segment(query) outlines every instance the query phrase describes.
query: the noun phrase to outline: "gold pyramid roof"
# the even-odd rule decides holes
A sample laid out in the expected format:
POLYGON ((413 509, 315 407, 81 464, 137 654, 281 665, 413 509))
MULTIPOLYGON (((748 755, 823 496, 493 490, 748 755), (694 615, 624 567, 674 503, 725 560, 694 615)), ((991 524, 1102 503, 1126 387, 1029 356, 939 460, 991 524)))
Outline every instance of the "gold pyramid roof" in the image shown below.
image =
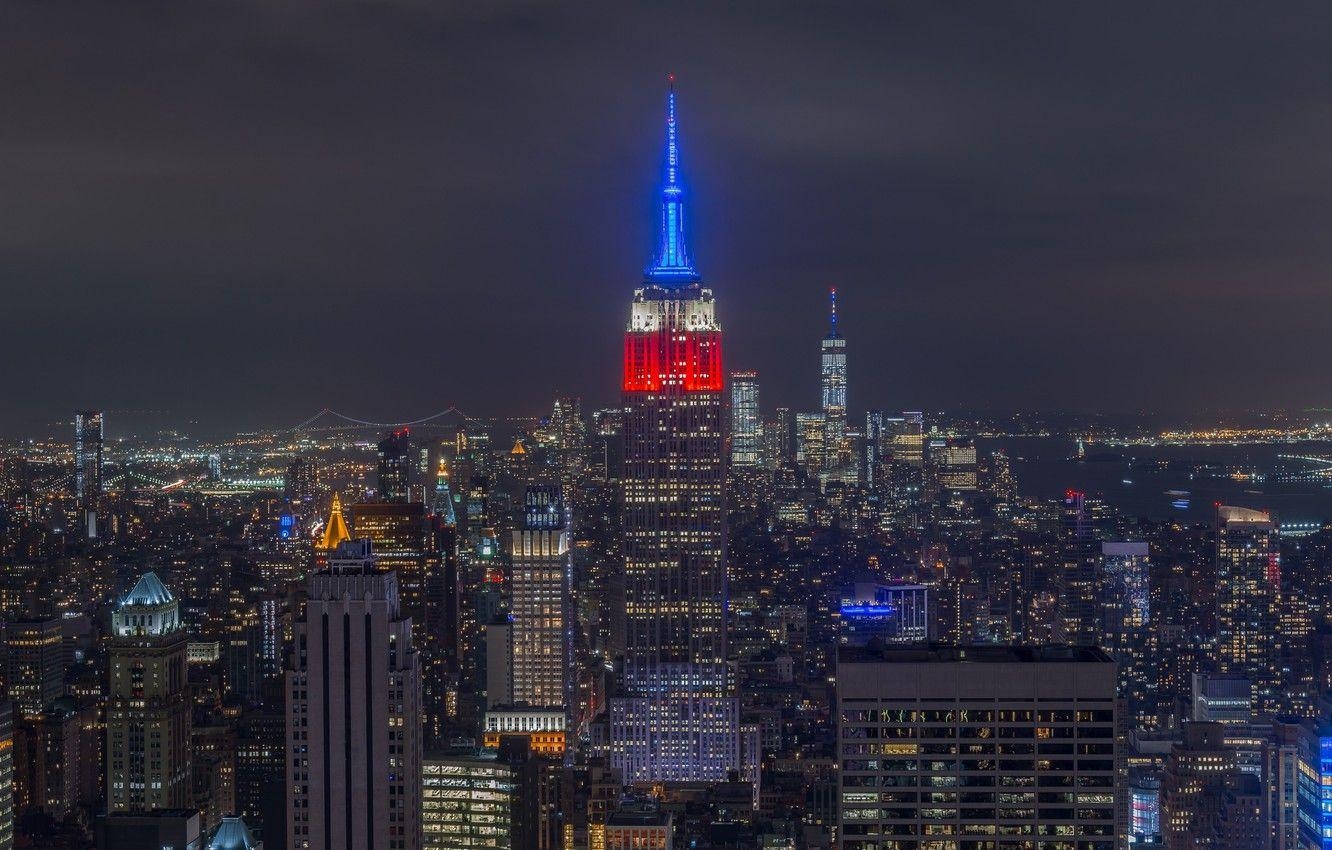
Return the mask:
POLYGON ((350 532, 342 514, 342 508, 339 496, 335 492, 332 503, 331 513, 320 543, 320 548, 326 550, 333 550, 339 543, 351 539, 350 532))

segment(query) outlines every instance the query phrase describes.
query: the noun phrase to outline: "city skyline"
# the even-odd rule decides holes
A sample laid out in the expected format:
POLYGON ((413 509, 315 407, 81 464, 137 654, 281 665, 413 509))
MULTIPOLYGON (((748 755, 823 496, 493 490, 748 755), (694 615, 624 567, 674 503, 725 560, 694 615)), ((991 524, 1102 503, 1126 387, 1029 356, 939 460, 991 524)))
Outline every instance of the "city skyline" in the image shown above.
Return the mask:
POLYGON ((523 0, 445 9, 408 0, 226 0, 200 8, 91 9, 43 53, 55 3, 14 9, 21 39, 0 28, 0 73, 35 55, 49 66, 0 92, 0 114, 62 84, 70 95, 0 126, 17 162, 0 195, 0 275, 37 275, 12 296, 0 361, 14 364, 0 442, 0 850, 1332 850, 1332 407, 1319 404, 1322 356, 1318 174, 1288 143, 1318 135, 1318 113, 1294 105, 1317 92, 1323 40, 1217 5, 1204 17, 1153 7, 1130 25, 1082 9, 853 7, 549 7, 523 0), (1273 206, 1299 205, 1301 230, 1273 206))
POLYGON ((919 409, 979 407, 1184 411, 1201 406, 1324 406, 1321 270, 1330 264, 1318 237, 1327 166, 1316 147, 1321 59, 1289 45, 1315 36, 1326 16, 1229 8, 1199 27, 1191 16, 1158 10, 1145 30, 1082 12, 831 11, 813 28, 796 12, 769 15, 755 28, 747 11, 547 9, 520 5, 463 13, 389 4, 363 21, 341 4, 318 18, 299 8, 237 5, 191 16, 83 10, 95 39, 63 26, 59 6, 16 8, 4 68, 30 84, 5 95, 6 128, 0 138, 13 179, 0 205, 0 255, 9 257, 4 279, 25 321, 0 346, 18 381, 0 431, 29 435, 73 406, 168 410, 165 425, 204 420, 239 429, 298 419, 350 392, 365 402, 360 414, 399 422, 453 404, 503 416, 523 413, 540 380, 502 340, 524 339, 551 356, 567 393, 609 404, 604 356, 617 346, 608 294, 651 253, 650 87, 672 70, 690 87, 694 199, 695 251, 729 293, 726 309, 747 320, 731 334, 732 366, 759 371, 773 403, 806 408, 811 365, 802 348, 828 286, 838 286, 861 364, 894 363, 895 369, 861 369, 856 405, 919 409), (325 327, 353 325, 400 302, 415 305, 374 355, 323 368, 325 327), (50 61, 34 72, 25 61, 41 48, 56 56, 96 56, 123 85, 99 92, 50 61), (1215 368, 1215 334, 1248 341, 1264 355, 1215 368), (1109 384, 1076 381, 1087 361, 1134 378, 1109 384), (1224 64, 1237 50, 1253 58, 1254 73, 1234 80, 1224 64), (227 57, 252 57, 243 75, 218 73, 227 57), (447 370, 478 349, 491 353, 472 369, 447 370))

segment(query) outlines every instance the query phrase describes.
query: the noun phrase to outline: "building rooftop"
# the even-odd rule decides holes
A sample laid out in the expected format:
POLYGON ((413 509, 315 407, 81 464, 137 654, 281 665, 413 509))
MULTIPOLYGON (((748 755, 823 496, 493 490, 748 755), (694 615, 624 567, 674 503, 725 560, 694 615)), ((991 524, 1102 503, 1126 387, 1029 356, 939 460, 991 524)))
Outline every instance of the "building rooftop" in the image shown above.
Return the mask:
POLYGON ((910 645, 856 646, 840 646, 838 660, 842 663, 1065 663, 1073 662, 1113 663, 1113 659, 1102 649, 1091 646, 1034 646, 978 645, 965 646, 938 644, 914 644, 910 645))
POLYGON ((218 828, 207 845, 207 850, 253 850, 258 846, 246 823, 239 817, 224 817, 218 828))
POLYGON ((171 602, 175 599, 156 574, 151 571, 144 574, 138 581, 130 592, 121 601, 121 606, 132 605, 157 606, 171 602))

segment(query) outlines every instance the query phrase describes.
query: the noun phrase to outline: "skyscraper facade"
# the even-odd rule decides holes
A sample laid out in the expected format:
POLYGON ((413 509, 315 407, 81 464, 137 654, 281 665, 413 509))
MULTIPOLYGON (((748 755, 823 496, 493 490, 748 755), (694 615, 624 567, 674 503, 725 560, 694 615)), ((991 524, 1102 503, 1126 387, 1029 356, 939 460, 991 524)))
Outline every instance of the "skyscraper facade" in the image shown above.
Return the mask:
POLYGON ((10 698, 14 703, 14 712, 17 717, 25 719, 39 718, 51 702, 63 694, 66 660, 60 618, 12 621, 5 624, 3 644, 6 658, 6 678, 10 698))
POLYGON ((559 486, 533 485, 525 490, 523 527, 512 531, 511 566, 511 654, 513 703, 531 706, 562 707, 567 705, 567 672, 569 664, 568 613, 566 608, 569 595, 571 535, 566 507, 559 486))
POLYGON ((834 287, 830 292, 830 327, 828 335, 821 342, 820 374, 821 378, 821 409, 825 422, 825 437, 826 445, 824 463, 826 469, 837 469, 852 462, 847 425, 847 343, 838 330, 837 292, 834 287))
POLYGON ((722 338, 712 291, 704 286, 686 250, 674 85, 667 99, 667 143, 658 250, 641 286, 635 292, 624 345, 624 461, 622 513, 625 596, 625 648, 621 694, 610 702, 611 759, 627 782, 721 780, 739 766, 738 703, 728 679, 726 660, 727 575, 725 566, 722 338))
POLYGON ((1062 567, 1057 577, 1058 607, 1058 621, 1056 625, 1056 638, 1063 642, 1087 645, 1099 644, 1101 635, 1098 584, 1101 545, 1097 539, 1085 493, 1071 489, 1066 491, 1061 520, 1062 567))
POLYGON ((410 495, 411 473, 413 461, 408 430, 404 428, 390 433, 377 445, 378 463, 379 496, 381 500, 387 502, 408 502, 410 495))
POLYGON ((843 850, 942 850, 946 848, 1067 848, 1073 850, 1114 850, 1117 846, 1116 809, 1124 789, 1120 780, 1114 659, 1093 648, 919 645, 915 646, 841 647, 838 653, 838 822, 843 850))
POLYGON ((750 468, 759 466, 763 431, 763 425, 760 413, 758 375, 751 370, 731 373, 730 403, 731 444, 730 448, 731 466, 739 468, 750 468))
POLYGON ((297 625, 292 663, 287 672, 287 847, 293 850, 419 850, 421 839, 421 681, 410 621, 401 614, 396 573, 377 568, 369 540, 343 541, 329 557, 326 569, 311 575, 304 621, 297 625))
POLYGON ((97 537, 96 511, 104 487, 103 473, 104 419, 102 411, 84 410, 75 413, 75 483, 74 488, 84 528, 89 537, 97 537))
POLYGON ((1216 559, 1216 595, 1217 665, 1221 672, 1239 673, 1248 676, 1253 685, 1256 707, 1271 711, 1277 703, 1280 682, 1277 661, 1280 576, 1280 546, 1277 526, 1268 513, 1239 507, 1220 505, 1217 510, 1216 559))
POLYGON ((113 635, 110 647, 110 685, 107 710, 107 810, 112 813, 186 808, 192 804, 191 713, 186 666, 187 637, 179 615, 179 603, 153 572, 145 573, 112 614, 113 635))

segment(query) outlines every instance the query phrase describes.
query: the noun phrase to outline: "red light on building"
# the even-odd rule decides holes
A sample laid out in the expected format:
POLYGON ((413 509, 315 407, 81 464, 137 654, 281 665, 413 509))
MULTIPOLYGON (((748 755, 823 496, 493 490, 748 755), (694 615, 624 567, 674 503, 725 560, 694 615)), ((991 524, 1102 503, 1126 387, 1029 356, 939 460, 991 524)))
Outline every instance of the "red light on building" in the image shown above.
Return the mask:
POLYGON ((657 392, 670 385, 680 386, 684 392, 720 392, 723 388, 723 368, 720 331, 704 331, 672 332, 664 329, 650 332, 629 332, 625 338, 622 389, 627 392, 657 392))

